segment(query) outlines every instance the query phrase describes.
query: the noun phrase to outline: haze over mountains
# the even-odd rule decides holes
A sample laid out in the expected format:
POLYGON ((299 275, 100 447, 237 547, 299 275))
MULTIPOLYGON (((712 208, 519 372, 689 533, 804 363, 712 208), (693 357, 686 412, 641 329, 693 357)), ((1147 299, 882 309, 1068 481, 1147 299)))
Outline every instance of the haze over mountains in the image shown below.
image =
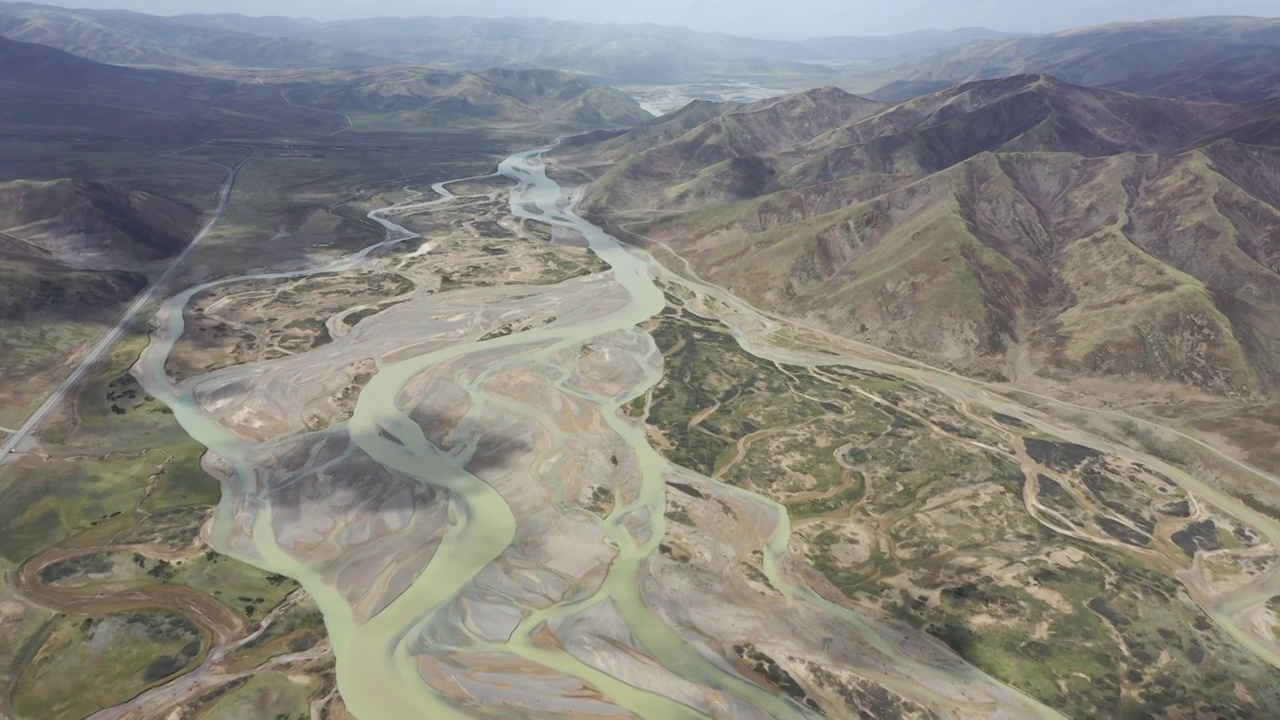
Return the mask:
POLYGON ((898 104, 875 102, 829 88, 748 105, 700 103, 609 140, 564 151, 596 159, 599 177, 588 190, 586 206, 619 229, 666 242, 710 279, 760 304, 815 322, 848 336, 971 373, 1003 379, 1109 377, 1180 383, 1227 396, 1272 395, 1280 386, 1280 246, 1280 139, 1275 108, 1155 98, 1074 86, 1041 74, 973 82, 898 104))
POLYGON ((902 99, 947 87, 963 81, 997 78, 1027 72, 1042 72, 1072 83, 1166 96, 1241 101, 1274 95, 1280 73, 1280 20, 1242 17, 1212 17, 1130 24, 1117 24, 1071 30, 1045 36, 981 40, 942 51, 893 71, 900 79, 871 94, 884 99, 902 99))
POLYGON ((15 42, 0 36, 0 60, 8 70, 0 80, 0 120, 7 129, 42 135, 76 133, 94 135, 166 137, 179 141, 292 133, 304 126, 308 135, 331 125, 333 133, 344 128, 343 113, 376 113, 392 124, 436 120, 561 122, 579 126, 608 126, 638 122, 649 117, 631 97, 610 88, 593 86, 572 75, 554 71, 487 71, 478 73, 407 67, 371 72, 302 71, 252 80, 214 79, 165 70, 137 69, 94 62, 44 45, 15 42), (291 92, 315 105, 298 104, 281 92, 291 92))
POLYGON ((927 31, 877 38, 835 37, 796 42, 762 40, 652 25, 603 25, 546 20, 421 17, 320 22, 303 19, 233 15, 183 15, 164 18, 123 11, 75 10, 24 3, 0 3, 0 33, 13 39, 48 44, 96 61, 183 69, 209 65, 264 68, 338 67, 348 68, 427 63, 458 69, 518 68, 554 68, 618 83, 663 83, 736 76, 787 77, 827 76, 845 62, 914 57, 981 38, 1004 37, 1008 34, 977 28, 949 31, 927 31))
POLYGON ((99 62, 165 68, 369 68, 408 64, 461 70, 510 69, 556 69, 615 84, 662 84, 750 78, 787 88, 831 84, 886 100, 902 100, 963 82, 1038 71, 1075 84, 1175 97, 1244 101, 1271 95, 1280 75, 1280 26, 1274 21, 1240 17, 1201 18, 1107 25, 1036 36, 1011 34, 980 28, 917 32, 885 37, 828 37, 794 41, 763 40, 653 25, 605 25, 533 19, 448 17, 381 18, 325 22, 287 17, 252 17, 232 14, 159 17, 124 11, 76 10, 25 3, 0 3, 0 35, 17 40, 47 44, 99 62))

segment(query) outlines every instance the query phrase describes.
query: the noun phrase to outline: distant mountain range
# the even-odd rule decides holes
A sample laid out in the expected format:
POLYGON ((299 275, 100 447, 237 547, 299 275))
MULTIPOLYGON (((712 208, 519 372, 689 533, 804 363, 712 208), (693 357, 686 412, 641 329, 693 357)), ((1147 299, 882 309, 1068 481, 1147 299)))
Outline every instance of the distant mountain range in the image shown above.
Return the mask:
POLYGON ((1236 17, 1211 17, 1089 27, 1044 36, 980 40, 947 49, 893 71, 900 78, 869 95, 888 100, 899 100, 946 88, 961 82, 1002 77, 1029 72, 1045 73, 1071 83, 1173 97, 1235 101, 1259 100, 1280 93, 1280 19, 1236 17))
POLYGON ((952 30, 924 30, 889 36, 841 36, 817 38, 801 41, 800 44, 819 53, 829 61, 853 62, 883 60, 912 57, 923 57, 939 51, 964 45, 973 41, 1006 39, 1031 36, 1029 34, 1003 32, 980 27, 971 27, 952 30))
POLYGON ((651 117, 630 96, 611 88, 594 86, 573 75, 555 71, 446 71, 410 66, 368 71, 292 71, 268 75, 268 82, 211 78, 166 70, 130 68, 94 62, 45 45, 16 42, 0 36, 0 63, 6 70, 0 77, 0 125, 5 131, 41 135, 57 134, 198 141, 219 138, 319 135, 339 131, 346 123, 343 113, 365 113, 391 125, 409 125, 430 120, 459 124, 533 122, 583 128, 634 124, 651 117))
POLYGON ((224 14, 159 17, 124 11, 76 10, 34 4, 0 2, 0 36, 47 45, 103 63, 195 71, 223 68, 285 69, 332 68, 351 70, 422 64, 448 70, 551 69, 578 74, 604 84, 668 84, 751 79, 777 87, 842 86, 882 100, 903 100, 969 81, 1040 72, 1074 84, 1174 97, 1235 102, 1268 99, 1280 92, 1280 19, 1217 17, 1106 25, 1037 36, 1005 33, 982 28, 922 31, 887 37, 829 37, 793 41, 763 40, 656 25, 595 24, 538 19, 451 17, 382 18, 321 22, 307 19, 224 14))
POLYGON ((746 105, 698 103, 620 135, 578 139, 561 150, 559 160, 597 174, 586 195, 585 207, 618 231, 664 241, 710 279, 758 303, 858 339, 988 378, 1105 377, 1179 383, 1227 396, 1256 397, 1280 388, 1280 104, 1240 105, 1147 97, 1074 85, 1033 74, 969 83, 898 104, 865 99, 831 88, 746 105))
POLYGON ((230 28, 200 27, 164 18, 126 11, 104 10, 77 10, 23 3, 0 3, 0 34, 14 40, 44 44, 96 61, 113 64, 176 68, 216 65, 271 68, 290 67, 364 66, 383 64, 386 60, 304 40, 282 36, 266 37, 230 28))
POLYGON ((534 19, 500 19, 424 17, 327 22, 279 17, 257 18, 231 14, 158 17, 123 11, 74 10, 24 3, 0 3, 0 34, 13 39, 50 45, 99 62, 173 68, 212 66, 267 68, 357 68, 426 63, 457 70, 554 68, 614 83, 673 83, 727 77, 803 78, 831 76, 842 62, 911 58, 978 39, 1006 37, 1003 33, 977 28, 948 31, 928 31, 889 37, 835 37, 796 42, 760 40, 653 25, 606 25, 534 19))
MULTIPOLYGON (((171 71, 131 68, 97 63, 44 45, 18 42, 0 37, 0 123, 4 132, 46 135, 81 135, 127 138, 171 139, 175 142, 250 135, 286 134, 318 123, 315 111, 286 105, 275 91, 259 85, 187 75, 171 71)), ((334 119, 325 117, 320 127, 334 124, 334 119)))
POLYGON ((419 66, 401 66, 388 68, 275 76, 274 80, 290 87, 290 99, 294 102, 338 112, 352 112, 378 116, 381 126, 406 127, 430 121, 521 123, 597 127, 631 126, 653 118, 631 96, 611 87, 594 85, 573 74, 555 70, 525 70, 491 69, 479 71, 444 70, 419 66))

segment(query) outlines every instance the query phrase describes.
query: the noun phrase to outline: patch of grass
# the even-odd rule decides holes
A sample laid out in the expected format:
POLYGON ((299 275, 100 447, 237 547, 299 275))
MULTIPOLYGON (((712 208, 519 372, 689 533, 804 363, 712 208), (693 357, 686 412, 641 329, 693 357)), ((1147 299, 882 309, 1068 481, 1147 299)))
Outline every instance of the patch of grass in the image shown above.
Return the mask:
POLYGON ((261 635, 245 644, 241 650, 232 661, 230 668, 237 671, 252 669, 264 661, 279 654, 302 652, 313 647, 323 639, 325 631, 323 615, 307 598, 283 612, 261 635))
POLYGON ((862 499, 865 491, 865 479, 859 474, 855 474, 853 485, 838 493, 827 498, 798 502, 789 502, 786 506, 789 513, 794 517, 801 518, 826 514, 849 507, 862 499))
POLYGON ((250 619, 261 617, 274 608, 299 586, 297 582, 283 576, 265 572, 249 565, 213 553, 209 553, 175 566, 173 574, 167 582, 184 585, 216 597, 250 619))
MULTIPOLYGON (((668 310, 651 331, 666 356, 666 376, 655 390, 649 423, 672 445, 662 450, 669 458, 703 470, 712 462, 724 481, 755 490, 788 507, 797 541, 807 548, 806 558, 839 592, 838 601, 855 608, 885 612, 930 633, 979 668, 1071 717, 1150 717, 1205 710, 1223 717, 1261 717, 1280 697, 1280 672, 1241 646, 1200 611, 1164 567, 1139 556, 1058 534, 1029 514, 1024 499, 1027 479, 1014 451, 1017 443, 1056 477, 1038 480, 1041 501, 1063 510, 1062 519, 1101 539, 1116 533, 1146 547, 1157 519, 1152 508, 1173 506, 1187 497, 1166 478, 1144 466, 1033 432, 1021 421, 953 403, 949 398, 901 380, 836 367, 813 369, 774 365, 746 355, 716 324, 668 310), (836 447, 844 464, 857 470, 850 485, 831 484, 836 447), (749 449, 740 459, 734 446, 745 438, 749 449)), ((1258 533, 1220 523, 1175 537, 1190 549, 1248 547, 1258 533)))
POLYGON ((120 703, 192 665, 201 654, 206 641, 197 627, 185 617, 162 611, 141 611, 96 617, 62 616, 56 620, 51 633, 19 677, 13 698, 15 708, 20 716, 53 720, 77 720, 99 709, 120 703))
POLYGON ((0 544, 0 555, 13 562, 20 562, 61 541, 68 536, 133 511, 149 476, 165 461, 167 455, 161 451, 149 451, 134 455, 113 455, 104 460, 55 460, 44 463, 38 470, 13 463, 0 468, 0 544))
POLYGON ((259 718, 263 720, 308 720, 311 716, 309 705, 311 695, 319 683, 318 679, 310 679, 305 682, 299 682, 282 673, 269 672, 254 675, 248 682, 216 699, 194 716, 199 720, 241 720, 245 718, 259 718))

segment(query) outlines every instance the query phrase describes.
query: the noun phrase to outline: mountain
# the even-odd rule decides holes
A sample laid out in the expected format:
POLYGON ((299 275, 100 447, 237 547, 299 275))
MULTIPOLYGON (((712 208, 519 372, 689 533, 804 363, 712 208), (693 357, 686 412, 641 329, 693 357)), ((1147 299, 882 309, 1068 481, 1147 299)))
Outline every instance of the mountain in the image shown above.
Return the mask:
POLYGON ((870 96, 895 101, 962 82, 996 78, 1025 73, 1045 73, 1075 84, 1178 97, 1192 97, 1242 101, 1264 99, 1280 92, 1262 78, 1280 73, 1280 19, 1233 17, 1213 17, 1088 27, 1044 36, 983 40, 942 51, 894 71, 898 78, 870 96))
POLYGON ((896 105, 861 98, 830 88, 744 106, 705 103, 661 119, 605 144, 601 159, 618 161, 594 187, 587 201, 606 208, 615 204, 617 194, 678 202, 680 192, 706 184, 706 173, 723 171, 720 165, 768 158, 769 190, 808 185, 860 174, 923 175, 942 170, 981 152, 1044 150, 1098 157, 1124 151, 1159 152, 1186 146, 1240 115, 1231 105, 1146 98, 1073 86, 1039 74, 966 84, 896 105), (695 117, 700 123, 690 128, 686 118, 695 117))
MULTIPOLYGON (((76 10, 23 3, 0 3, 0 34, 14 40, 44 44, 102 63, 174 68, 218 66, 272 68, 324 67, 362 67, 389 64, 389 60, 281 34, 269 36, 237 29, 235 22, 193 24, 133 12, 110 10, 76 10)), ((271 27, 268 20, 254 25, 261 28, 271 27)))
POLYGON ((825 88, 749 104, 721 104, 697 101, 678 112, 653 121, 591 149, 594 158, 609 164, 608 172, 590 188, 584 206, 595 211, 616 207, 697 207, 712 198, 727 199, 750 196, 777 185, 775 180, 783 166, 766 161, 810 142, 839 127, 876 114, 886 106, 833 88, 825 88))
POLYGON ((854 338, 987 378, 1105 378, 1179 384, 1233 398, 1272 395, 1280 388, 1280 114, 1276 108, 1153 98, 1075 86, 1039 74, 975 82, 899 104, 876 103, 831 90, 738 107, 703 103, 613 138, 568 144, 555 160, 594 173, 583 206, 622 235, 666 242, 705 276, 755 302, 854 338), (784 119, 756 126, 752 118, 772 113, 784 119))
POLYGON ((602 25, 534 19, 437 18, 433 17, 356 20, 322 23, 311 20, 279 17, 253 18, 235 14, 155 16, 123 11, 76 10, 25 3, 0 2, 0 34, 12 39, 49 45, 99 62, 169 68, 220 67, 275 68, 358 68, 427 63, 460 70, 553 68, 613 82, 678 82, 721 76, 800 76, 830 74, 820 63, 824 56, 800 44, 744 38, 650 25, 602 25))

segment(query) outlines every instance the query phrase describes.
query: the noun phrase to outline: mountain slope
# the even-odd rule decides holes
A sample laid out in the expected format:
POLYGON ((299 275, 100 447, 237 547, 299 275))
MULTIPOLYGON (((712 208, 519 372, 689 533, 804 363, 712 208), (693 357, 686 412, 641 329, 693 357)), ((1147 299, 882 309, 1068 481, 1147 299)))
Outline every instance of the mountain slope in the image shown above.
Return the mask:
MULTIPOLYGON (((91 322, 106 322, 110 317, 112 309, 120 308, 146 286, 145 276, 124 271, 100 272, 72 268, 0 233, 0 318, 15 324, 11 330, 18 331, 17 323, 28 322, 38 324, 42 319, 91 322)), ((40 368, 35 366, 21 367, 18 358, 24 354, 13 349, 28 344, 11 336, 0 340, 0 346, 14 365, 0 371, 12 381, 40 368)), ((52 358, 41 357, 42 363, 52 358)))
POLYGON ((745 106, 697 106, 650 123, 592 149, 598 161, 610 163, 608 174, 595 184, 587 197, 588 207, 618 205, 614 193, 645 198, 651 208, 716 164, 734 160, 766 167, 771 180, 758 190, 797 187, 870 172, 912 176, 939 171, 984 151, 1049 150, 1097 157, 1122 152, 1162 152, 1186 147, 1238 120, 1241 110, 1231 105, 1146 98, 1073 86, 1039 74, 968 84, 893 106, 828 89, 745 106))
POLYGON ((590 189, 584 207, 593 208, 634 204, 645 207, 677 207, 702 204, 713 198, 728 200, 757 195, 772 186, 781 166, 766 159, 808 142, 833 129, 877 113, 886 106, 830 87, 748 104, 695 103, 678 112, 653 121, 591 149, 592 160, 608 164, 607 173, 590 189))
POLYGON ((980 375, 1005 379, 1115 377, 1174 383, 1237 398, 1277 392, 1280 382, 1280 149, 1243 144, 1267 134, 1269 110, 1154 98, 1076 87, 1039 75, 973 83, 824 127, 829 111, 793 117, 792 127, 824 128, 808 137, 758 131, 730 120, 743 112, 740 107, 696 108, 703 122, 688 130, 679 114, 585 148, 565 147, 558 161, 586 168, 599 177, 587 190, 585 206, 619 230, 666 242, 712 280, 761 304, 830 328, 844 335, 980 375))
POLYGON ((143 272, 175 254, 187 243, 200 224, 203 215, 191 207, 158 196, 107 183, 59 180, 47 182, 16 181, 0 184, 0 321, 6 329, 0 336, 0 381, 13 388, 59 372, 86 336, 113 322, 116 316, 148 283, 143 272))
POLYGON ((10 238, 20 240, 70 265, 82 268, 136 268, 138 264, 170 257, 184 247, 201 214, 189 207, 146 192, 132 191, 107 183, 63 179, 49 182, 16 181, 0 184, 0 230, 10 238))

